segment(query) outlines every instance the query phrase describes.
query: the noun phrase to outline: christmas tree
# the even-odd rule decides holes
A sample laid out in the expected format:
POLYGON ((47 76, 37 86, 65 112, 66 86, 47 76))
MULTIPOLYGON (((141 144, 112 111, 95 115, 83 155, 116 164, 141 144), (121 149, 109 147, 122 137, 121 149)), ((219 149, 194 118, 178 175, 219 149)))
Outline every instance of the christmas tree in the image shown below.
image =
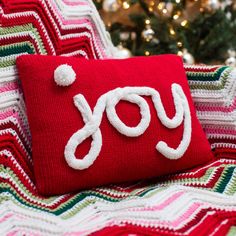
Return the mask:
POLYGON ((113 43, 120 49, 121 56, 138 55, 147 55, 145 56, 167 53, 173 53, 182 56, 185 62, 189 64, 198 63, 216 64, 217 63, 225 63, 229 65, 236 65, 236 0, 227 0, 223 1, 217 0, 167 0, 163 1, 153 0, 94 0, 97 6, 111 36, 113 43))

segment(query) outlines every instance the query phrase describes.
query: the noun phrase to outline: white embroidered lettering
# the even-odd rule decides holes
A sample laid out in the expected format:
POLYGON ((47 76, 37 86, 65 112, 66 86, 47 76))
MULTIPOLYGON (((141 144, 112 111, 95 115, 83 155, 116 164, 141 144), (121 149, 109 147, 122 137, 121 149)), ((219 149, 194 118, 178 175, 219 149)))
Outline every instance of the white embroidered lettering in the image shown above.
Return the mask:
POLYGON ((186 151, 190 143, 191 139, 192 126, 191 125, 191 116, 188 101, 180 85, 176 84, 172 84, 172 94, 176 112, 174 117, 171 120, 167 115, 160 97, 160 95, 155 89, 147 87, 131 87, 117 88, 102 95, 98 100, 92 113, 89 105, 83 95, 79 94, 74 97, 74 104, 81 113, 85 124, 83 128, 74 133, 69 139, 64 152, 65 158, 69 166, 75 169, 82 170, 91 166, 98 156, 102 147, 102 136, 100 128, 99 129, 101 123, 103 114, 105 110, 109 121, 116 130, 122 134, 129 137, 136 137, 142 135, 146 130, 150 124, 151 116, 149 107, 146 101, 142 96, 151 96, 153 102, 159 119, 164 126, 170 129, 177 128, 184 121, 183 137, 179 145, 176 149, 168 146, 168 144, 163 141, 157 143, 156 148, 162 155, 169 159, 175 160, 181 158, 186 151), (141 117, 139 124, 135 127, 128 127, 122 122, 116 113, 115 107, 122 99, 138 105, 140 109, 141 117), (76 148, 86 139, 91 136, 92 138, 91 147, 87 155, 82 159, 76 159, 75 154, 76 148))

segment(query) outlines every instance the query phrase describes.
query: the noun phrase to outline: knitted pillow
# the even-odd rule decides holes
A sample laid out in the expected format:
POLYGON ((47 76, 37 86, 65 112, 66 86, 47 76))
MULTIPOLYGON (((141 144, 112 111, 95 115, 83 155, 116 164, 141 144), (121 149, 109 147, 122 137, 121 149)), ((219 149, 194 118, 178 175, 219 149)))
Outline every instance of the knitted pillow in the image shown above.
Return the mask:
POLYGON ((27 110, 32 137, 33 157, 37 189, 43 194, 59 194, 111 183, 136 180, 172 173, 198 165, 213 159, 209 144, 196 117, 190 93, 181 59, 173 54, 147 58, 140 57, 123 60, 89 60, 67 57, 25 55, 17 58, 17 65, 25 97, 27 110))

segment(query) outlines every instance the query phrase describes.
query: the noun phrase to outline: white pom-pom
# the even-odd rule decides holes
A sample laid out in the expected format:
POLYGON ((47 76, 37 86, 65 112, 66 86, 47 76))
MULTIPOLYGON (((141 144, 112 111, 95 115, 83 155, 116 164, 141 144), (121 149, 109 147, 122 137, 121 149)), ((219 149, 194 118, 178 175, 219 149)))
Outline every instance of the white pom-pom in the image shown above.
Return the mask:
POLYGON ((57 85, 62 86, 68 86, 72 84, 75 80, 76 78, 76 74, 72 67, 71 66, 66 64, 62 64, 55 69, 54 74, 54 79, 57 85))

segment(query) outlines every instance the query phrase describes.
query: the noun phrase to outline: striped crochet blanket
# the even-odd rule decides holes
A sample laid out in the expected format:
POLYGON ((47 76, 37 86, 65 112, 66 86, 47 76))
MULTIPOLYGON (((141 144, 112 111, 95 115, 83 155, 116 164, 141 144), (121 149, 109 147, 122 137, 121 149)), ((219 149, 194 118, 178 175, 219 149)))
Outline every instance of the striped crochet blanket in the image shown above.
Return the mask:
POLYGON ((218 158, 213 162, 185 172, 148 181, 96 188, 74 194, 46 198, 39 195, 35 186, 31 153, 31 138, 27 120, 23 97, 19 84, 15 67, 15 59, 18 55, 30 53, 57 55, 67 55, 82 56, 88 58, 105 58, 114 56, 114 48, 99 16, 91 0, 0 0, 0 175, 0 235, 86 235, 90 234, 99 235, 229 235, 236 235, 236 159, 236 122, 236 71, 231 68, 223 66, 186 66, 189 83, 199 119, 218 158))

